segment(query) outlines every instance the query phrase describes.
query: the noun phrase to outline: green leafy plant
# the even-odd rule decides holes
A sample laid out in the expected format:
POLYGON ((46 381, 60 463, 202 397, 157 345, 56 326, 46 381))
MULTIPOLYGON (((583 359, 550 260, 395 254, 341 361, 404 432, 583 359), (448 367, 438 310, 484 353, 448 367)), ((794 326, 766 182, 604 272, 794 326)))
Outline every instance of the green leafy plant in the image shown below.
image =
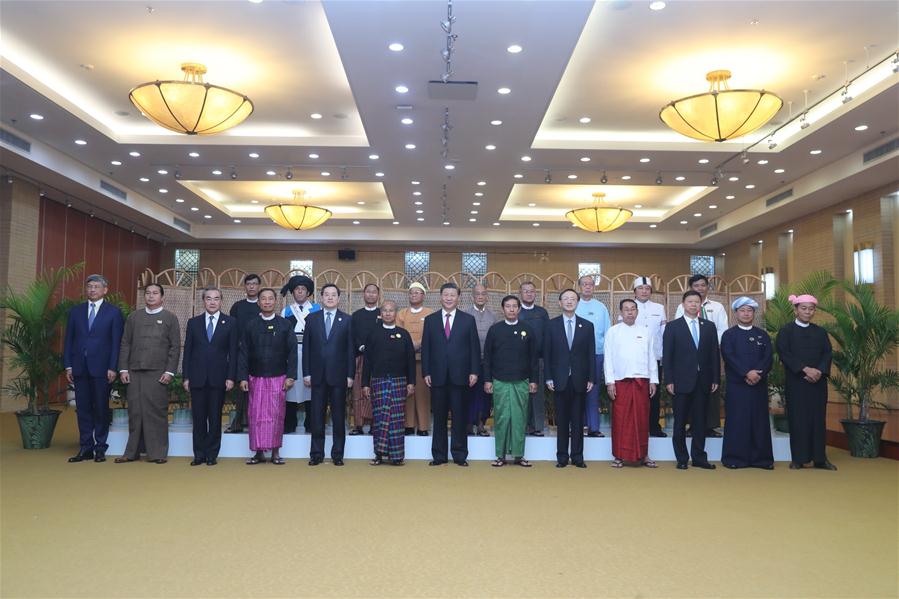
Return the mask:
POLYGON ((189 393, 183 387, 183 376, 178 372, 173 378, 168 387, 169 401, 170 404, 181 408, 187 407, 190 401, 189 393))
POLYGON ((37 278, 21 293, 9 288, 0 300, 0 307, 6 310, 10 323, 0 336, 0 341, 13 352, 8 362, 13 370, 19 373, 4 386, 5 391, 17 397, 25 397, 28 401, 27 411, 34 415, 49 412, 50 385, 62 372, 62 354, 59 350, 59 335, 73 301, 58 298, 57 293, 60 284, 72 278, 82 270, 83 262, 72 266, 48 271, 37 278))
POLYGON ((883 367, 883 359, 899 346, 899 311, 880 304, 875 299, 872 286, 841 281, 837 283, 845 295, 845 299, 829 301, 821 308, 833 319, 822 324, 834 341, 833 362, 837 369, 830 377, 830 382, 847 402, 847 418, 853 420, 853 406, 858 406, 858 421, 865 422, 869 421, 869 408, 874 407, 889 408, 885 404, 874 400, 872 394, 877 388, 883 391, 899 387, 899 371, 883 367))
MULTIPOLYGON (((117 376, 110 387, 110 397, 114 405, 119 408, 127 408, 127 385, 121 382, 120 378, 117 376)), ((119 292, 111 292, 106 295, 104 299, 121 310, 124 319, 126 319, 133 310, 132 306, 126 302, 123 295, 119 292)))

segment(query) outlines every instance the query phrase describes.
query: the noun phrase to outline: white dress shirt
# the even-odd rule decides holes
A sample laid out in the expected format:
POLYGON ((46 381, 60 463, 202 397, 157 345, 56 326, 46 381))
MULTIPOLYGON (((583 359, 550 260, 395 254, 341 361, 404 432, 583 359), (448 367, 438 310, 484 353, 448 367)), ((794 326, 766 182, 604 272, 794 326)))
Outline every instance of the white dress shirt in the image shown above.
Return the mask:
MULTIPOLYGON (((727 312, 723 305, 714 300, 706 299, 701 306, 700 315, 706 319, 711 321, 716 327, 719 343, 724 332, 729 328, 727 312)), ((678 306, 675 316, 677 318, 684 315, 682 304, 678 306)))
POLYGON ((658 384, 658 367, 653 348, 653 339, 644 326, 628 325, 622 322, 611 327, 606 333, 604 343, 604 363, 603 367, 606 383, 631 378, 638 378, 649 379, 650 383, 658 384))

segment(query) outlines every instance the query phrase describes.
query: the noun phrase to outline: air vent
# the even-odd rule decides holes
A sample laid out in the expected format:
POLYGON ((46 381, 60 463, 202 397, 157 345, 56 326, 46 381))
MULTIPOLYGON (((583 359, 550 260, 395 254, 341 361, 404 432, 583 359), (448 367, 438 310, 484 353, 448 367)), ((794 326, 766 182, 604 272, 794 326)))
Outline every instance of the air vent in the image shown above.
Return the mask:
POLYGON ((101 189, 123 201, 127 201, 127 193, 123 190, 105 181, 101 180, 100 185, 101 189))
POLYGON ((0 141, 6 144, 17 148, 29 154, 31 149, 31 144, 27 141, 5 129, 0 129, 0 141))
POLYGON ((778 203, 792 196, 793 194, 793 188, 787 190, 769 198, 766 201, 766 207, 769 207, 778 203))
POLYGON ((173 216, 173 224, 183 230, 187 232, 191 232, 191 226, 188 222, 173 216))
POLYGON ((867 152, 863 156, 863 163, 867 163, 882 156, 893 152, 899 149, 899 137, 867 152))
POLYGON ((713 223, 700 229, 699 234, 701 238, 717 231, 717 223, 713 223))
POLYGON ((475 100, 477 95, 478 85, 477 81, 452 81, 432 80, 428 82, 428 95, 431 100, 475 100))

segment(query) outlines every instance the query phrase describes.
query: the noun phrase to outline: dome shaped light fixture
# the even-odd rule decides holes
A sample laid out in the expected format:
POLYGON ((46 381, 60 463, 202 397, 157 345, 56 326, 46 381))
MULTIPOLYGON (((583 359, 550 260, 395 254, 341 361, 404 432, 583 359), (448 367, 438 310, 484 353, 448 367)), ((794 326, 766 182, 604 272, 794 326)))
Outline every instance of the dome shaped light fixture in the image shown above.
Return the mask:
POLYGON ((333 215, 331 211, 321 207, 310 205, 304 203, 304 190, 294 191, 293 201, 267 205, 264 210, 271 220, 283 228, 298 231, 310 230, 321 225, 333 215))
POLYGON ((708 73, 706 77, 710 84, 709 92, 686 97, 671 102, 662 108, 659 115, 661 120, 673 130, 685 136, 702 141, 714 141, 721 142, 747 135, 768 123, 783 105, 782 99, 770 92, 764 90, 744 89, 729 89, 727 82, 731 77, 731 72, 727 70, 716 70, 708 73))
POLYGON ((253 102, 246 96, 233 90, 203 82, 206 66, 196 63, 184 63, 180 66, 185 78, 181 81, 171 80, 148 82, 137 86, 129 92, 129 99, 146 117, 160 126, 175 132, 190 135, 210 135, 222 132, 243 122, 254 110, 253 102))
POLYGON ((589 232, 598 233, 609 232, 625 224, 634 214, 631 210, 603 205, 603 199, 606 194, 601 192, 592 193, 594 200, 594 206, 575 209, 568 211, 565 216, 572 223, 579 228, 589 232))

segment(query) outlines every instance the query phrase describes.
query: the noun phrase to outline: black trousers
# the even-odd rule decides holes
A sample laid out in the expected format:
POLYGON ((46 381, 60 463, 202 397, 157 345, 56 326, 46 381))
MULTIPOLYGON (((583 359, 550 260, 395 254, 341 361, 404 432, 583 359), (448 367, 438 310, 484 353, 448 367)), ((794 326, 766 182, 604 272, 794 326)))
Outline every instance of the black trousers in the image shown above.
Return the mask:
MULTIPOLYGON (((299 403, 285 402, 286 406, 285 410, 284 427, 284 434, 290 434, 296 432, 298 424, 298 413, 299 403)), ((298 384, 302 384, 301 380, 298 384)))
POLYGON ((217 459, 221 447, 222 421, 222 412, 225 396, 225 388, 199 387, 190 387, 193 424, 193 452, 195 459, 217 459))
POLYGON ((448 462, 448 413, 452 411, 452 428, 451 451, 454 463, 466 462, 468 454, 466 423, 467 407, 465 402, 468 392, 468 386, 447 384, 449 385, 431 387, 431 402, 433 415, 432 456, 434 461, 441 462, 448 462))
POLYGON ((819 383, 809 384, 802 381, 797 382, 787 381, 786 404, 790 432, 791 462, 805 464, 811 461, 818 466, 827 462, 826 451, 826 420, 827 398, 826 380, 823 376, 819 383))
POLYGON ((76 413, 79 431, 80 453, 84 453, 96 451, 105 452, 108 447, 107 442, 110 418, 109 401, 109 385, 107 377, 97 378, 86 376, 79 376, 74 378, 76 413))
POLYGON ((674 393, 674 417, 673 446, 676 457, 678 463, 687 463, 691 456, 694 463, 704 463, 708 461, 705 449, 706 415, 708 409, 709 389, 702 390, 699 385, 689 394, 674 393), (692 424, 692 439, 690 452, 688 456, 686 442, 686 422, 689 417, 692 424))
MULTIPOLYGON (((659 435, 663 432, 659 422, 660 420, 660 394, 662 386, 661 384, 656 386, 656 392, 650 396, 649 419, 649 431, 650 435, 659 435)), ((663 380, 661 366, 661 362, 658 363, 659 381, 663 380)))
POLYGON ((238 390, 235 394, 235 418, 230 427, 230 432, 241 432, 248 426, 248 392, 238 390))
POLYGON ((575 392, 573 384, 568 380, 564 391, 554 391, 553 396, 557 429, 557 463, 567 464, 570 458, 573 463, 580 463, 584 462, 583 451, 583 445, 584 409, 586 392, 575 392), (570 441, 570 455, 569 452, 569 439, 570 441))
POLYGON ((326 410, 330 405, 332 428, 332 438, 331 459, 343 459, 346 435, 346 428, 345 419, 347 386, 331 386, 323 384, 312 386, 311 394, 312 416, 312 437, 310 453, 310 458, 321 461, 324 457, 325 441, 325 424, 326 410))

